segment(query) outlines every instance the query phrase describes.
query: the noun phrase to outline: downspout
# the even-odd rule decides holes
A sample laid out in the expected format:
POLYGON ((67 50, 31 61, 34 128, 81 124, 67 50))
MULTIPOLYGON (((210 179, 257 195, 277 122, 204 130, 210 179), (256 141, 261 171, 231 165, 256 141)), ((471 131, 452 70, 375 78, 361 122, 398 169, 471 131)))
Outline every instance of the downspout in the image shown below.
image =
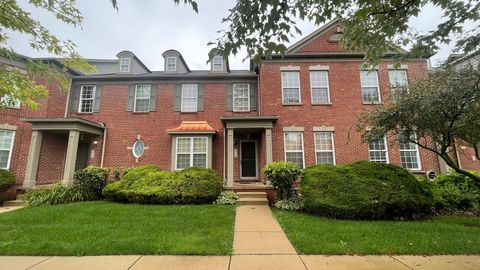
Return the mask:
POLYGON ((261 93, 260 88, 260 67, 258 67, 259 72, 258 70, 257 88, 257 93, 258 99, 257 97, 258 102, 257 107, 259 117, 261 114, 261 96, 260 91, 261 93))
POLYGON ((100 165, 101 169, 102 168, 104 167, 104 163, 105 149, 106 145, 107 129, 105 123, 102 123, 102 125, 104 128, 103 136, 102 149, 100 165))
POLYGON ((67 118, 69 109, 69 105, 70 97, 72 82, 72 78, 70 76, 68 89, 67 96, 66 105, 64 114, 64 118, 67 118))

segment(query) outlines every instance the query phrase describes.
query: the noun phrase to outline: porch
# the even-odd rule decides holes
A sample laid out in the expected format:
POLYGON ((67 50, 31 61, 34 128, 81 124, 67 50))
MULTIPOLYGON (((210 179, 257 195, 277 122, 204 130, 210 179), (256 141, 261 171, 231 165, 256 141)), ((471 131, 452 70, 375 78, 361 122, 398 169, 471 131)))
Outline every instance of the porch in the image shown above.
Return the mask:
POLYGON ((226 131, 226 144, 225 148, 226 170, 226 188, 235 190, 236 191, 247 185, 255 189, 264 189, 266 180, 263 179, 260 172, 264 165, 273 161, 272 131, 274 123, 277 121, 278 117, 274 116, 249 116, 241 117, 235 116, 221 117, 221 119, 226 131))
POLYGON ((95 140, 104 134, 105 127, 100 124, 77 118, 29 118, 22 121, 32 124, 32 129, 31 138, 23 187, 30 188, 35 186, 40 183, 45 184, 50 184, 43 180, 54 181, 61 179, 64 184, 68 186, 73 184, 75 170, 83 168, 87 166, 90 159, 94 157, 94 153, 91 148, 95 140), (40 175, 38 169, 40 162, 42 165, 41 173, 47 175, 40 175))

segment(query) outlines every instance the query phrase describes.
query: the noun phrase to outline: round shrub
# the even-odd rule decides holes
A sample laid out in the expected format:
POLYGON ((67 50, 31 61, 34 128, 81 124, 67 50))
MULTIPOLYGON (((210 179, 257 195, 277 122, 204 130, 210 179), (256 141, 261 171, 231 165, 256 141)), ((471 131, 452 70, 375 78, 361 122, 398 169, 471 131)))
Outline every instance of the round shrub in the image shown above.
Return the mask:
POLYGON ((0 192, 4 192, 6 191, 15 185, 16 180, 15 175, 11 173, 12 172, 6 170, 0 169, 0 192))
POLYGON ((83 194, 86 200, 94 200, 102 197, 102 191, 105 186, 107 178, 109 174, 109 169, 102 168, 93 166, 89 166, 85 168, 77 171, 76 171, 74 175, 74 185, 78 187, 79 191, 83 194))
MULTIPOLYGON (((453 210, 458 209, 463 210, 480 209, 480 187, 476 185, 475 181, 466 176, 455 172, 452 172, 447 174, 442 174, 436 177, 434 182, 429 182, 428 186, 434 195, 435 199, 435 204, 437 208, 444 208, 453 210)), ((480 175, 480 172, 471 172, 475 174, 480 175)))
POLYGON ((296 164, 289 162, 272 162, 264 167, 263 172, 272 185, 276 190, 278 194, 281 199, 286 199, 290 198, 292 186, 295 180, 300 176, 302 172, 300 168, 296 164))
POLYGON ((301 185, 302 195, 304 199, 304 206, 307 211, 322 215, 345 219, 379 219, 410 218, 418 214, 427 212, 433 204, 433 196, 423 188, 413 175, 405 169, 392 165, 361 161, 352 164, 332 165, 318 165, 305 169, 301 185))
POLYGON ((222 190, 223 186, 223 181, 216 172, 210 169, 200 168, 189 168, 179 171, 162 171, 158 166, 148 165, 131 169, 123 178, 122 180, 114 182, 106 186, 103 191, 104 196, 109 200, 125 202, 148 204, 189 204, 212 203, 218 196, 222 190))

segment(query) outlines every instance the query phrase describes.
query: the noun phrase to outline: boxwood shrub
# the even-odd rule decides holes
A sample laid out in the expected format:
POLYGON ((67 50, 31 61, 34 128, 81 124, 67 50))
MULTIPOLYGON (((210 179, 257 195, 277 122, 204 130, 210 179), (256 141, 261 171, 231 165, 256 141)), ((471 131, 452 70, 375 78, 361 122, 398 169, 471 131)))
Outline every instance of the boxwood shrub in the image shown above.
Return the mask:
POLYGON ((304 169, 304 177, 301 183, 301 189, 304 200, 305 209, 310 212, 322 215, 345 219, 381 219, 410 218, 416 215, 429 211, 433 204, 433 195, 422 187, 415 177, 408 170, 392 165, 360 161, 352 164, 332 165, 318 165, 304 169))
POLYGON ((0 192, 4 192, 13 187, 16 181, 15 176, 10 172, 6 170, 0 169, 0 192))
POLYGON ((158 166, 152 165, 147 165, 131 169, 125 175, 122 180, 111 183, 104 188, 103 193, 106 199, 115 201, 148 204, 190 204, 213 203, 223 189, 223 181, 216 172, 210 169, 200 168, 189 168, 179 171, 162 171, 158 166))

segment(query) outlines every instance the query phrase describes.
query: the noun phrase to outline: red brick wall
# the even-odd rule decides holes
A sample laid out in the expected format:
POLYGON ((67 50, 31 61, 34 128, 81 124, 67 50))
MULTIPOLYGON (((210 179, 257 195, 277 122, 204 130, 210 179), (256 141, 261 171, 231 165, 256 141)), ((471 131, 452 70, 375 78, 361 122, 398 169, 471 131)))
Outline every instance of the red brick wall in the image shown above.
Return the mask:
POLYGON ((314 39, 313 39, 308 43, 299 49, 298 52, 302 53, 315 52, 337 52, 346 51, 340 46, 339 42, 334 42, 330 41, 330 36, 336 32, 337 30, 337 25, 334 25, 329 28, 324 34, 314 39))
POLYGON ((457 147, 458 156, 460 161, 460 165, 465 169, 470 170, 480 171, 480 162, 476 157, 474 149, 461 143, 459 143, 457 147))
MULTIPOLYGON (((85 114, 72 113, 70 117, 77 117, 96 122, 106 123, 107 131, 107 137, 104 166, 112 168, 138 166, 148 164, 156 164, 168 171, 171 167, 171 135, 167 134, 166 130, 179 126, 182 121, 206 121, 219 133, 213 138, 212 161, 212 166, 219 174, 223 176, 223 160, 224 132, 220 117, 227 115, 257 115, 256 111, 244 113, 226 112, 226 83, 215 82, 205 83, 204 103, 205 111, 194 113, 173 112, 174 98, 174 84, 160 83, 158 87, 156 112, 136 113, 126 111, 128 84, 104 84, 102 88, 102 99, 99 113, 85 114), (149 149, 146 149, 144 155, 136 162, 132 152, 128 147, 132 147, 138 134, 149 149)), ((101 138, 99 138, 99 143, 97 147, 95 162, 99 162, 101 151, 101 138)))
POLYGON ((66 134, 44 133, 43 135, 42 148, 39 160, 37 176, 37 184, 49 184, 54 183, 60 181, 63 177, 64 166, 65 162, 65 158, 68 141, 68 135, 66 134))
MULTIPOLYGON (((314 139, 313 127, 324 126, 335 127, 334 135, 336 163, 346 163, 361 160, 368 160, 368 144, 361 144, 361 134, 355 130, 355 125, 360 114, 363 110, 373 109, 372 105, 364 105, 362 101, 359 73, 361 62, 353 60, 351 61, 320 61, 298 62, 278 62, 272 61, 264 63, 260 70, 260 87, 261 113, 265 115, 278 115, 279 119, 273 130, 274 160, 284 160, 283 127, 290 126, 304 127, 304 134, 305 162, 306 166, 315 165, 314 139), (329 66, 329 81, 331 105, 312 105, 311 100, 309 74, 309 66, 317 65, 329 66), (289 65, 300 67, 300 87, 302 105, 294 106, 282 106, 281 76, 280 67, 289 65)), ((389 86, 387 63, 380 65, 378 72, 382 101, 388 100, 389 86)), ((420 150, 422 171, 439 170, 438 161, 435 155, 424 150, 420 150)), ((408 65, 408 79, 426 74, 426 61, 411 61, 408 65)), ((389 145, 389 154, 391 163, 399 165, 400 161, 398 147, 394 145, 389 145)), ((395 142, 395 138, 388 137, 388 143, 395 142)))

